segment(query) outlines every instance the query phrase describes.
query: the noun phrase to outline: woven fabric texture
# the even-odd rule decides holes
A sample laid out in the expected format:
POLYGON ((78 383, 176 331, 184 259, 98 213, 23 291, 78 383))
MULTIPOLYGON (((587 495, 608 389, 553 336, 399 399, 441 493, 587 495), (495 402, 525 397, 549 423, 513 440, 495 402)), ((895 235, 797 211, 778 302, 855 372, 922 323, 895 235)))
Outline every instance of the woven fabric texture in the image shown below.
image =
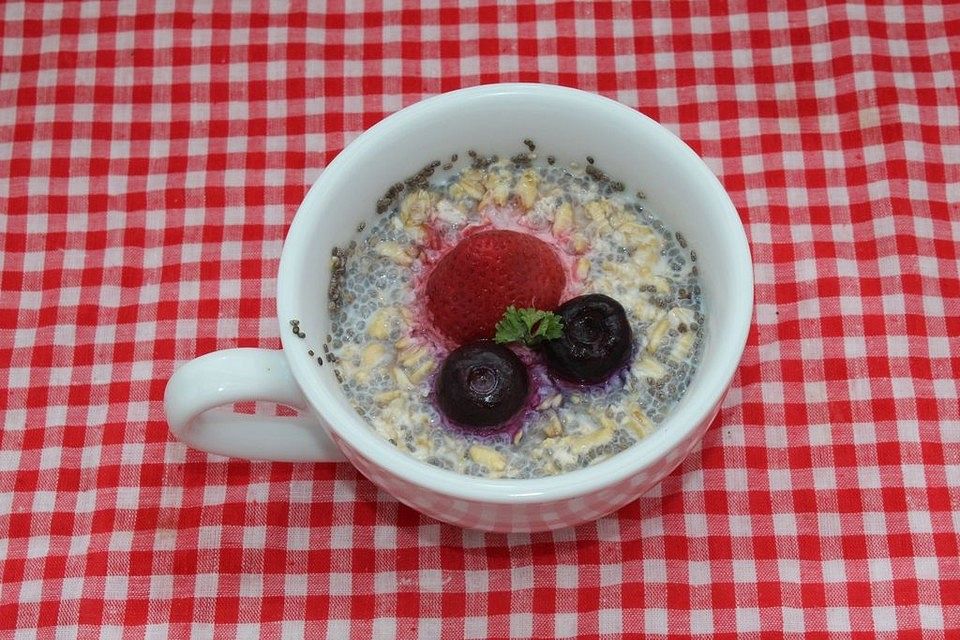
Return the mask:
POLYGON ((699 637, 942 638, 960 634, 960 278, 957 271, 960 236, 960 4, 835 2, 463 3, 457 6, 429 3, 8 2, 0 6, 0 418, 0 636, 17 638, 132 637, 530 638, 699 637), (660 121, 699 152, 729 191, 747 229, 756 270, 756 309, 747 349, 721 413, 689 458, 657 487, 619 512, 579 528, 533 535, 486 535, 441 524, 397 503, 346 464, 281 464, 225 459, 190 450, 171 438, 162 411, 163 386, 176 366, 202 353, 241 345, 277 348, 276 273, 285 232, 307 188, 340 149, 386 114, 445 90, 499 81, 533 81, 573 86, 614 98, 660 121))

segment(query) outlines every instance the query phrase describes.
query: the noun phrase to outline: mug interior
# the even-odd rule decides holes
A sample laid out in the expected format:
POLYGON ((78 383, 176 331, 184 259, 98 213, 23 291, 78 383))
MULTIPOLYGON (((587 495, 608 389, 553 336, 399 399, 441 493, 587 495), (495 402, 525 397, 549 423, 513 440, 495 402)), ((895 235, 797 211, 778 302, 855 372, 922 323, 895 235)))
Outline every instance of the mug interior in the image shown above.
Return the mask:
POLYGON ((293 372, 314 408, 339 436, 375 464, 386 467, 410 481, 451 495, 507 501, 554 494, 559 498, 586 492, 649 466, 667 455, 716 408, 741 357, 752 313, 752 269, 746 237, 734 207, 717 179, 691 149, 659 124, 628 107, 591 93, 546 85, 508 84, 471 88, 431 98, 392 115, 357 138, 326 168, 299 208, 284 245, 278 284, 278 310, 282 340, 293 372), (524 138, 534 140, 539 156, 554 155, 559 163, 581 162, 590 154, 608 175, 624 182, 630 192, 643 190, 647 204, 672 230, 682 232, 698 256, 706 317, 702 359, 687 391, 666 420, 644 442, 594 466, 548 478, 521 480, 493 480, 464 476, 417 461, 386 442, 357 415, 336 382, 331 365, 318 366, 308 349, 320 354, 323 337, 330 332, 327 304, 331 249, 357 239, 356 226, 365 221, 369 227, 377 218, 375 204, 388 188, 434 160, 446 161, 455 152, 461 157, 457 166, 463 168, 468 148, 483 154, 512 155, 526 150, 524 138), (288 322, 295 317, 308 338, 301 340, 291 334, 288 322))

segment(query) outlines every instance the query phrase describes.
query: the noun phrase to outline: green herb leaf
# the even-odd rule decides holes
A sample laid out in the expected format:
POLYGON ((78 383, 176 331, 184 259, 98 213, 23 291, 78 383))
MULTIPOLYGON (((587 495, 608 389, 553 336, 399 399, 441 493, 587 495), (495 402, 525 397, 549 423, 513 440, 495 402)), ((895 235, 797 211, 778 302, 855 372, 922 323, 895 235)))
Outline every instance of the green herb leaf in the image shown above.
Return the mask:
POLYGON ((495 342, 500 343, 518 342, 530 346, 534 346, 545 340, 551 340, 561 337, 563 327, 561 318, 556 313, 530 308, 519 309, 511 305, 505 312, 503 317, 496 326, 495 342))

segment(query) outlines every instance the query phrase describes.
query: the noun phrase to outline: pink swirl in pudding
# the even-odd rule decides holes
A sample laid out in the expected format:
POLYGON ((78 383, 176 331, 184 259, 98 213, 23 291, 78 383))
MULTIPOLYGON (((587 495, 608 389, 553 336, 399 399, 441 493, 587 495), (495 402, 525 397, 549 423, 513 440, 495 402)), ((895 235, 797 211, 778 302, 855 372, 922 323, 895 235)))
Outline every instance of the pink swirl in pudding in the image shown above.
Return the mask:
POLYGON ((450 213, 445 218, 440 214, 424 224, 421 232, 424 238, 414 279, 416 332, 448 350, 472 340, 493 339, 495 326, 508 306, 554 309, 562 301, 577 295, 582 288, 578 274, 576 254, 570 252, 565 236, 529 226, 530 222, 513 206, 487 206, 475 220, 460 228, 450 223, 450 213))

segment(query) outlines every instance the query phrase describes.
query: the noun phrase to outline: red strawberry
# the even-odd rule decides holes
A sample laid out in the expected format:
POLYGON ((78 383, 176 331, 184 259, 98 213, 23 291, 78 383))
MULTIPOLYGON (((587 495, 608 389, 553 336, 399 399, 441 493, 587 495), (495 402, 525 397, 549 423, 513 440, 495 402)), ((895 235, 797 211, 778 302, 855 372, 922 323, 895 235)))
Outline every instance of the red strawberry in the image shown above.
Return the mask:
POLYGON ((530 235, 514 231, 492 230, 477 233, 464 238, 440 260, 428 278, 426 285, 427 308, 437 329, 458 344, 494 336, 495 326, 510 304, 519 308, 532 307, 552 311, 558 304, 565 285, 564 270, 557 256, 548 244, 530 235))

